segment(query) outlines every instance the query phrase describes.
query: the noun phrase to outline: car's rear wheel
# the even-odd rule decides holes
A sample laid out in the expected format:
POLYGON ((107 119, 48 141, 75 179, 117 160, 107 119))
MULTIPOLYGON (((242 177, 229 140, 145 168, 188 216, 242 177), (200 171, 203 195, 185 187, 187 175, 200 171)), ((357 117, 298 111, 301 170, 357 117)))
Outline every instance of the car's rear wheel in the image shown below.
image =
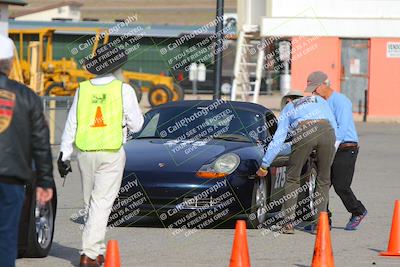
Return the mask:
POLYGON ((55 190, 54 191, 52 200, 41 207, 33 198, 30 212, 29 227, 28 233, 27 246, 23 257, 37 258, 46 257, 50 250, 52 244, 54 233, 54 225, 56 212, 56 208, 57 198, 55 190))
POLYGON ((267 198, 268 200, 267 193, 267 177, 259 177, 255 180, 253 188, 252 199, 251 212, 249 216, 249 226, 252 228, 257 228, 261 226, 265 222, 267 218, 267 198))

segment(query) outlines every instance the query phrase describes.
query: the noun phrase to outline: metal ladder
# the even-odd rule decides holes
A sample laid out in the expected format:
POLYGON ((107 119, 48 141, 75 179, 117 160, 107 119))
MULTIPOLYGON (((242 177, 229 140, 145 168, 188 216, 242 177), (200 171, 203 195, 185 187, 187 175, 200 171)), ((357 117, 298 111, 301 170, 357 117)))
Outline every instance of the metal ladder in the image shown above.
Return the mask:
POLYGON ((244 101, 249 101, 251 95, 252 97, 253 95, 252 102, 257 104, 259 95, 263 71, 263 67, 265 58, 265 50, 263 46, 265 40, 264 38, 260 38, 257 32, 248 32, 242 29, 239 33, 239 37, 237 42, 237 46, 234 69, 234 78, 231 93, 231 100, 233 101, 237 99, 244 101), (251 79, 255 77, 255 80, 251 79))

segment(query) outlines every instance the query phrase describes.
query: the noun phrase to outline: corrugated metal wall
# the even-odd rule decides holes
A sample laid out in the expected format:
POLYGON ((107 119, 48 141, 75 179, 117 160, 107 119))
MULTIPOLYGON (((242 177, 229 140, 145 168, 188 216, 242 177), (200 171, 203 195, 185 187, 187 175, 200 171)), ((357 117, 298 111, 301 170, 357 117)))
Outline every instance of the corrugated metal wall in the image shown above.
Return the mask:
MULTIPOLYGON (((196 39, 188 41, 174 49, 169 51, 167 55, 162 55, 160 49, 167 47, 169 43, 175 42, 177 38, 165 38, 143 37, 126 49, 132 48, 134 44, 139 44, 138 48, 131 54, 130 54, 128 63, 122 69, 133 71, 158 74, 162 72, 167 75, 173 71, 173 66, 178 62, 174 59, 171 65, 169 60, 183 52, 190 47, 197 47, 189 54, 194 54, 198 51, 206 47, 208 55, 211 53, 209 46, 200 46, 195 45, 202 40, 196 39)), ((55 34, 53 42, 53 58, 57 60, 64 57, 68 59, 72 57, 79 63, 80 60, 91 52, 92 48, 89 48, 79 52, 75 55, 73 55, 70 50, 85 42, 89 38, 93 35, 88 36, 67 34, 55 34)), ((29 38, 24 37, 24 56, 26 59, 27 51, 27 46, 29 41, 37 41, 38 37, 33 35, 29 38)), ((204 63, 207 65, 212 65, 213 57, 210 55, 204 63)), ((19 51, 19 43, 16 36, 10 36, 14 39, 17 48, 19 51)), ((110 41, 114 40, 117 37, 111 37, 110 41)), ((186 63, 182 68, 188 65, 186 63)), ((193 60, 194 61, 200 57, 198 57, 193 60)))

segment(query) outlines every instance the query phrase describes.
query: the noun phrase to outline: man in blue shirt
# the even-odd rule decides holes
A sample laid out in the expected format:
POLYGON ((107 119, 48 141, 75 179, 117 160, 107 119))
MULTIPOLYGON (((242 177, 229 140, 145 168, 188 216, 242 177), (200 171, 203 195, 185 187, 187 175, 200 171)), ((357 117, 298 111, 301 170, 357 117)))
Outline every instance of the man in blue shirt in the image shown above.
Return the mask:
POLYGON ((330 176, 331 166, 335 151, 335 130, 337 127, 335 119, 326 101, 322 98, 318 96, 310 96, 297 99, 290 103, 288 103, 282 111, 278 123, 278 128, 274 135, 273 139, 268 146, 266 153, 263 158, 261 166, 257 172, 257 175, 262 177, 267 175, 267 169, 280 151, 285 150, 287 146, 291 146, 292 150, 287 167, 284 202, 282 209, 283 214, 285 215, 283 233, 290 234, 294 233, 294 226, 295 213, 297 202, 297 198, 299 191, 301 170, 309 157, 313 150, 316 150, 316 160, 318 165, 317 192, 320 196, 320 200, 316 206, 318 212, 327 210, 327 206, 330 183, 330 176), (292 138, 292 141, 288 143, 283 143, 289 134, 292 138))
POLYGON ((331 179, 334 189, 341 199, 346 208, 352 215, 345 228, 347 230, 356 230, 358 226, 367 215, 367 211, 363 204, 358 200, 351 189, 351 185, 353 178, 354 170, 359 148, 358 143, 358 138, 353 118, 352 109, 352 103, 346 96, 331 89, 329 80, 327 75, 321 71, 317 71, 310 74, 307 80, 318 79, 318 86, 310 86, 306 88, 305 92, 310 92, 326 99, 335 117, 337 125, 337 139, 341 141, 334 159, 331 171, 331 179))

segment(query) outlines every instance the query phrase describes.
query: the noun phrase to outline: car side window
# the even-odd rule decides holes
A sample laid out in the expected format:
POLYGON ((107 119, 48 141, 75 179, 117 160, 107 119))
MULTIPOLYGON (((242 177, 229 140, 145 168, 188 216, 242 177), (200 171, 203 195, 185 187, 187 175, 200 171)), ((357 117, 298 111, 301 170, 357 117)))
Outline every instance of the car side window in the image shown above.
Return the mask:
POLYGON ((159 121, 160 115, 160 113, 155 114, 146 125, 144 129, 143 129, 138 137, 154 136, 158 136, 157 129, 159 121))
POLYGON ((277 129, 277 119, 273 113, 271 112, 266 114, 266 124, 268 128, 269 132, 269 135, 272 136, 274 135, 277 129))

